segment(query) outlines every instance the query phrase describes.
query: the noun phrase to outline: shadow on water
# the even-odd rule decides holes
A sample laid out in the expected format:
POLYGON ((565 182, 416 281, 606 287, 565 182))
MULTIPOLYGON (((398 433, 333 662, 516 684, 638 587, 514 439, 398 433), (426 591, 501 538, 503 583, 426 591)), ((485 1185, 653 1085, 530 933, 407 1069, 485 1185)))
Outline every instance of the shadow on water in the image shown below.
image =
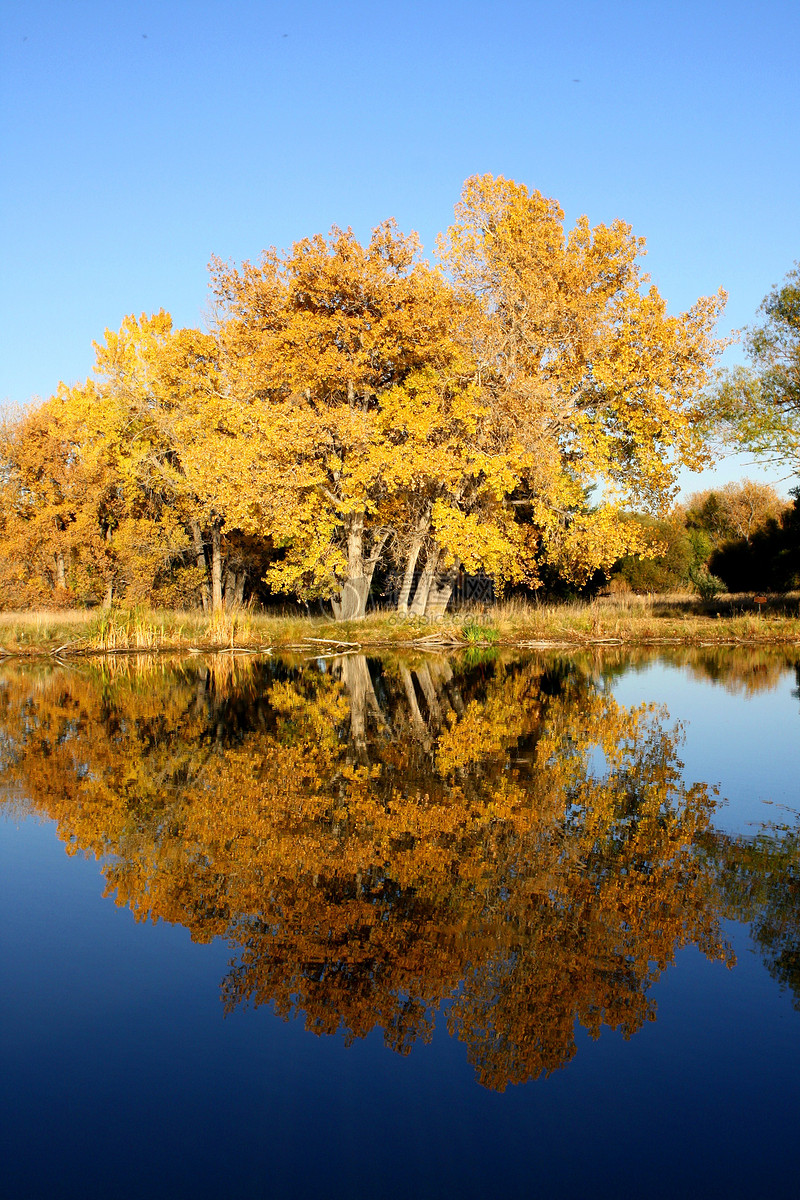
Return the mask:
MULTIPOLYGON (((481 1084, 497 1090, 567 1065, 575 1053, 577 1024, 596 1037, 605 1024, 629 1037, 656 1014, 650 988, 684 945, 733 965, 719 922, 730 915, 750 923, 772 976, 800 997, 800 833, 788 825, 748 839, 726 837, 710 828, 718 797, 706 783, 684 783, 678 752, 682 735, 663 708, 620 706, 607 686, 616 673, 647 661, 620 657, 371 658, 347 654, 306 662, 226 656, 185 661, 113 659, 75 669, 5 669, 0 688, 0 755, 5 786, 26 797, 28 809, 54 820, 69 853, 84 852, 101 859, 109 895, 143 919, 181 923, 198 943, 224 937, 234 954, 222 987, 225 1009, 270 1003, 282 1017, 302 1015, 308 1030, 354 1039, 379 1027, 388 1046, 401 1053, 428 1039, 444 1002, 448 1029, 463 1042, 481 1084)), ((700 676, 748 692, 768 687, 795 661, 766 653, 680 652, 671 655, 700 676)))

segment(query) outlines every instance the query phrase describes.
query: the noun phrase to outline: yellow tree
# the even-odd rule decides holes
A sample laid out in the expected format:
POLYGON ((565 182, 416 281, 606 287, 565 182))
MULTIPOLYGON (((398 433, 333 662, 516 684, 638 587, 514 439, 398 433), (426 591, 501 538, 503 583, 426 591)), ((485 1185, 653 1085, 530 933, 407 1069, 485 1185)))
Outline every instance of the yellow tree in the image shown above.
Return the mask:
POLYGON ((57 428, 51 406, 44 403, 4 422, 0 431, 0 457, 2 464, 3 600, 11 606, 56 595, 66 598, 74 516, 71 503, 70 450, 66 432, 57 428))
POLYGON ((78 598, 99 599, 106 591, 109 551, 105 538, 109 512, 114 503, 114 471, 105 444, 88 440, 79 412, 92 405, 97 394, 90 383, 81 388, 60 386, 58 392, 46 402, 5 423, 1 432, 3 469, 3 544, 5 601, 20 604, 57 600, 62 603, 78 598))
POLYGON ((129 470, 137 439, 130 412, 122 409, 104 387, 91 380, 70 388, 62 384, 51 402, 60 426, 71 433, 70 467, 75 477, 73 515, 73 577, 81 595, 101 597, 106 608, 117 594, 131 603, 153 599, 157 586, 165 584, 176 556, 180 554, 186 536, 162 494, 146 486, 129 470))
MULTIPOLYGON (((505 439, 499 434, 494 416, 475 378, 475 363, 465 355, 461 369, 471 375, 450 386, 432 372, 418 372, 381 398, 381 416, 386 446, 383 474, 395 482, 391 520, 394 531, 393 555, 398 565, 397 609, 402 612, 437 614, 446 607, 459 563, 471 571, 485 571, 500 579, 522 578, 526 571, 524 531, 507 499, 517 483, 516 464, 505 439)), ((472 307, 459 300, 459 310, 472 307)))
MULTIPOLYGON (((126 317, 118 333, 106 330, 104 343, 96 345, 96 371, 101 380, 101 400, 94 413, 95 424, 114 449, 124 483, 155 522, 149 543, 162 562, 192 559, 204 608, 218 611, 232 595, 240 596, 244 577, 225 564, 223 526, 230 513, 238 476, 236 446, 245 444, 244 430, 231 426, 231 411, 220 407, 218 391, 217 344, 211 336, 192 329, 174 329, 170 315, 162 311, 151 316, 126 317)), ((129 528, 128 534, 147 533, 140 513, 138 525, 129 528)), ((228 533, 235 527, 228 519, 228 533)))
POLYGON ((319 236, 297 243, 288 255, 266 252, 257 266, 246 262, 240 270, 215 261, 213 277, 222 378, 230 403, 228 421, 242 433, 230 450, 237 458, 239 520, 270 530, 287 551, 269 577, 281 589, 331 596, 338 617, 362 617, 378 560, 392 538, 416 566, 415 539, 424 539, 435 502, 473 477, 485 498, 490 490, 475 463, 475 437, 483 411, 471 380, 474 370, 457 331, 465 319, 463 298, 420 258, 416 236, 403 236, 387 221, 363 247, 350 231, 334 230, 328 240, 319 236))
POLYGON ((567 233, 558 203, 505 178, 486 175, 467 180, 456 210, 456 220, 440 243, 440 252, 455 280, 475 295, 483 318, 472 325, 472 349, 479 363, 479 379, 518 464, 519 485, 512 499, 537 536, 539 557, 578 582, 597 568, 608 568, 620 555, 640 549, 635 525, 620 519, 622 503, 657 509, 670 497, 678 465, 697 467, 706 461, 698 396, 719 348, 712 331, 725 295, 700 299, 688 312, 671 317, 661 296, 637 264, 645 243, 621 220, 591 228, 585 216, 567 233), (592 509, 586 495, 595 484, 601 487, 601 502, 592 509))

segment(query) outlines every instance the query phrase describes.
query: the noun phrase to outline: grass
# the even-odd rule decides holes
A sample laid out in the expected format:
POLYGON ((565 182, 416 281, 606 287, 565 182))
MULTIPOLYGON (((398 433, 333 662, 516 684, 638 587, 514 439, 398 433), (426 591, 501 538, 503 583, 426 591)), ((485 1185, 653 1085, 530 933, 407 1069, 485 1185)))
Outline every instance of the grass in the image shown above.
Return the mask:
POLYGON ((763 644, 800 643, 800 598, 795 594, 755 606, 751 596, 727 596, 708 603, 689 596, 602 597, 592 601, 543 604, 512 602, 485 609, 462 610, 435 621, 375 611, 359 622, 334 622, 323 617, 294 613, 279 615, 243 610, 209 617, 197 611, 135 609, 131 610, 0 613, 0 654, 73 656, 77 654, 236 649, 255 651, 277 648, 335 651, 337 646, 443 648, 504 646, 568 646, 680 644, 763 644))
POLYGON ((481 621, 471 615, 462 623, 460 632, 462 637, 468 646, 483 646, 498 643, 500 635, 493 622, 489 623, 481 621))
POLYGON ((62 644, 84 641, 95 614, 87 610, 55 612, 39 610, 24 612, 0 612, 0 652, 46 649, 51 652, 62 644))

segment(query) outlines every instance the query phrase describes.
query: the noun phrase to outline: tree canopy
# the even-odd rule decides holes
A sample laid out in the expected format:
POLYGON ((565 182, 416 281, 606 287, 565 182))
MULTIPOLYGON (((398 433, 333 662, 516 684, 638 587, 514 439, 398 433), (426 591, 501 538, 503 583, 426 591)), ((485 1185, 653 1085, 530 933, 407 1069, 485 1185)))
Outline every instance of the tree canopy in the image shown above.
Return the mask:
POLYGON ((772 459, 787 468, 787 473, 800 474, 800 263, 787 274, 782 284, 775 287, 763 300, 759 310, 764 319, 745 331, 744 343, 749 365, 722 373, 712 394, 710 413, 728 443, 772 459))

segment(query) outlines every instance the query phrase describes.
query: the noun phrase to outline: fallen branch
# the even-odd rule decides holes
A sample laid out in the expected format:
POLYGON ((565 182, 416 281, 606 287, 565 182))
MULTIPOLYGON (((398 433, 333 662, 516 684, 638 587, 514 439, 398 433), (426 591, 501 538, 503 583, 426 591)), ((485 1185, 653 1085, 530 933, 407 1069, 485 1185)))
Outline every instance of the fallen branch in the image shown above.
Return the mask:
POLYGON ((76 639, 63 644, 49 652, 53 657, 58 656, 63 651, 70 647, 85 644, 83 639, 76 639))
POLYGON ((331 638, 311 638, 309 637, 304 639, 304 649, 308 643, 312 643, 326 645, 336 645, 351 648, 361 648, 361 642, 349 642, 331 638))

